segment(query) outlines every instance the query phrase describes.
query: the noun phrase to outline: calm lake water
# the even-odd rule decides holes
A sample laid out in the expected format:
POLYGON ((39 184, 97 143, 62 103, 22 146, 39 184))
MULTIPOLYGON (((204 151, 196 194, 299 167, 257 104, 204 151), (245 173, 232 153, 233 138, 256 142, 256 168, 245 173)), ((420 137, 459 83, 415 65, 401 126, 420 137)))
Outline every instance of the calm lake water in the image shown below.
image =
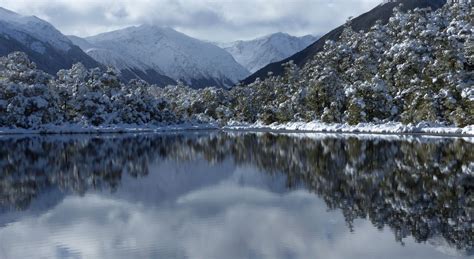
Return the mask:
POLYGON ((424 137, 364 137, 311 134, 293 134, 201 132, 197 133, 83 136, 0 136, 0 258, 216 258, 442 258, 472 258, 474 254, 474 144, 471 140, 424 137))

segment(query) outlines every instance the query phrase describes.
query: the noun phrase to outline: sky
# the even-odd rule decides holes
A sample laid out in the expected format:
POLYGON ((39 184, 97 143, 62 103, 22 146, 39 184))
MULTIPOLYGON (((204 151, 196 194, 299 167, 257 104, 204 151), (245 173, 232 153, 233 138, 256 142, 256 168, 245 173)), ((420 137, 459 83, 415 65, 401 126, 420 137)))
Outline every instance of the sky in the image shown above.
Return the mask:
POLYGON ((189 35, 203 40, 225 42, 250 39, 276 32, 284 32, 298 36, 309 34, 322 35, 346 21, 348 17, 362 14, 383 1, 379 0, 0 0, 0 6, 24 15, 34 15, 49 22, 65 34, 83 37, 136 25, 147 24, 170 27, 189 35))

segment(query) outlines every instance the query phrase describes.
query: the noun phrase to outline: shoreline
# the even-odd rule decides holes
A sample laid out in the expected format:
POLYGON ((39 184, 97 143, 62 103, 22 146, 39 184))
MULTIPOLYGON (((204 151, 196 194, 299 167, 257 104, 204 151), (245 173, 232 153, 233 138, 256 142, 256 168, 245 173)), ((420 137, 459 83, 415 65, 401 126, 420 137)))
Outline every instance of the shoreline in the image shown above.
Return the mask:
POLYGON ((460 138, 474 138, 474 125, 462 128, 441 126, 439 125, 432 126, 422 125, 404 125, 400 123, 395 123, 373 124, 369 123, 352 126, 344 124, 328 124, 317 122, 313 122, 305 123, 297 122, 295 123, 264 125, 259 123, 248 125, 235 125, 225 126, 224 129, 232 131, 263 132, 290 133, 303 133, 347 135, 361 136, 365 135, 378 136, 421 136, 460 138))
POLYGON ((96 127, 71 124, 67 124, 59 126, 55 125, 47 125, 39 129, 22 129, 0 128, 0 136, 17 135, 61 135, 84 134, 122 134, 145 133, 175 132, 198 131, 212 130, 217 131, 244 132, 263 132, 286 133, 305 133, 328 134, 355 135, 368 135, 411 136, 458 137, 469 138, 474 138, 474 125, 462 128, 452 127, 422 123, 415 125, 404 125, 400 123, 388 123, 378 124, 368 123, 352 126, 344 124, 327 124, 319 122, 297 122, 282 124, 277 124, 265 125, 259 122, 251 124, 232 122, 224 126, 220 126, 214 123, 206 123, 200 124, 194 123, 190 123, 171 125, 156 125, 150 126, 128 125, 120 125, 102 126, 96 127))
POLYGON ((69 124, 62 126, 49 126, 39 129, 20 129, 0 128, 0 136, 11 135, 65 135, 88 134, 123 134, 146 133, 172 132, 206 130, 217 130, 221 128, 213 124, 183 124, 156 126, 123 125, 103 126, 98 127, 74 125, 69 124))
POLYGON ((267 132, 271 133, 292 134, 312 134, 331 135, 364 136, 405 136, 424 137, 422 136, 431 137, 454 138, 474 138, 474 134, 445 133, 437 133, 407 132, 399 133, 385 132, 348 132, 338 131, 340 132, 332 131, 322 131, 300 130, 278 129, 254 129, 251 128, 247 129, 220 129, 227 132, 246 132, 263 133, 267 132))

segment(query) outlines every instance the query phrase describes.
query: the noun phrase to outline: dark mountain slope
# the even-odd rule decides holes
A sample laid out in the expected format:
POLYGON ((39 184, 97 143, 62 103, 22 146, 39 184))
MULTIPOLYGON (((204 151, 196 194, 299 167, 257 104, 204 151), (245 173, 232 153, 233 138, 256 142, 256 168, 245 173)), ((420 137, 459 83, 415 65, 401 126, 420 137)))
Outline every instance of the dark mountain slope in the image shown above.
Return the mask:
MULTIPOLYGON (((35 62, 38 68, 46 72, 54 75, 61 69, 66 69, 71 68, 73 64, 80 62, 89 68, 102 66, 86 54, 77 46, 73 46, 67 51, 60 51, 56 49, 48 44, 45 44, 45 52, 41 53, 34 51, 28 46, 20 42, 13 38, 10 38, 0 34, 0 56, 5 56, 15 51, 25 52, 33 62, 35 62)), ((38 41, 34 38, 25 34, 25 37, 30 38, 32 42, 38 41)))
MULTIPOLYGON (((416 8, 425 8, 430 7, 434 10, 443 6, 446 2, 446 0, 398 0, 397 2, 393 2, 378 6, 373 9, 372 10, 357 17, 352 20, 352 28, 356 31, 364 30, 365 31, 374 25, 377 20, 381 20, 383 24, 386 24, 393 13, 393 9, 401 3, 403 4, 402 10, 406 11, 415 9, 416 8)), ((299 66, 301 67, 317 53, 323 50, 324 45, 327 40, 332 40, 337 41, 344 29, 344 25, 333 30, 302 51, 284 60, 270 64, 250 76, 241 82, 245 84, 249 84, 255 81, 256 78, 266 78, 269 72, 273 72, 274 75, 281 75, 283 72, 282 64, 286 63, 292 60, 299 66)))
POLYGON ((0 7, 0 56, 4 56, 15 51, 20 51, 24 52, 29 56, 31 60, 37 64, 38 68, 54 75, 58 70, 71 67, 74 63, 81 62, 88 68, 101 66, 100 64, 90 57, 70 41, 62 34, 50 24, 34 16, 23 16, 0 7))

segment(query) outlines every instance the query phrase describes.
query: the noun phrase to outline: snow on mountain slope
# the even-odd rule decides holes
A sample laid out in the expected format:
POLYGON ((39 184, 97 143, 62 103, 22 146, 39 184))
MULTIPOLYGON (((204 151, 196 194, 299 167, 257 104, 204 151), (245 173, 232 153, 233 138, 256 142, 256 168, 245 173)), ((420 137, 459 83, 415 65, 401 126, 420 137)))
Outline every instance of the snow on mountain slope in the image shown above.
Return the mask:
POLYGON ((120 53, 110 49, 103 48, 97 45, 95 45, 82 38, 74 36, 69 36, 69 38, 74 44, 78 46, 91 57, 98 62, 107 66, 111 66, 117 69, 121 72, 121 76, 124 81, 126 81, 139 78, 153 84, 156 84, 160 86, 164 86, 172 84, 176 84, 176 81, 169 77, 164 75, 164 72, 142 62, 138 59, 125 53, 120 53))
POLYGON ((114 67, 120 70, 130 68, 135 68, 143 70, 150 69, 152 68, 144 64, 138 60, 132 57, 127 55, 127 53, 118 53, 112 50, 106 49, 91 43, 86 40, 79 37, 73 36, 69 36, 70 40, 76 45, 78 46, 90 56, 99 62, 105 65, 109 65, 114 67))
POLYGON ((74 45, 69 39, 50 24, 34 16, 24 16, 0 7, 0 55, 5 55, 15 51, 21 51, 26 52, 35 63, 42 69, 50 73, 56 73, 59 69, 66 68, 70 68, 73 63, 81 62, 88 67, 98 66, 100 65, 74 45))
POLYGON ((133 67, 139 70, 150 69, 161 72, 175 80, 181 80, 196 88, 207 86, 230 87, 250 74, 247 70, 235 61, 229 53, 212 44, 203 42, 185 35, 170 28, 164 28, 148 25, 143 25, 138 27, 131 27, 86 38, 84 39, 91 45, 81 44, 83 48, 87 53, 100 62, 119 66, 133 67))
POLYGON ((71 42, 63 35, 50 24, 34 16, 23 16, 16 13, 0 7, 0 21, 6 22, 13 26, 4 26, 0 27, 0 32, 5 33, 11 33, 11 36, 17 36, 14 31, 10 30, 14 26, 16 30, 20 30, 24 32, 28 32, 29 34, 42 41, 50 44, 56 48, 65 51, 69 50, 71 47, 71 42))
POLYGON ((282 60, 302 50, 318 39, 311 35, 300 37, 291 36, 285 33, 277 33, 269 35, 249 41, 239 41, 227 43, 218 43, 217 45, 230 53, 236 60, 240 64, 252 73, 257 71, 267 65, 274 62, 282 60))
POLYGON ((86 52, 90 49, 96 48, 98 47, 92 44, 86 40, 80 37, 72 35, 68 35, 69 40, 74 44, 79 47, 86 52))

